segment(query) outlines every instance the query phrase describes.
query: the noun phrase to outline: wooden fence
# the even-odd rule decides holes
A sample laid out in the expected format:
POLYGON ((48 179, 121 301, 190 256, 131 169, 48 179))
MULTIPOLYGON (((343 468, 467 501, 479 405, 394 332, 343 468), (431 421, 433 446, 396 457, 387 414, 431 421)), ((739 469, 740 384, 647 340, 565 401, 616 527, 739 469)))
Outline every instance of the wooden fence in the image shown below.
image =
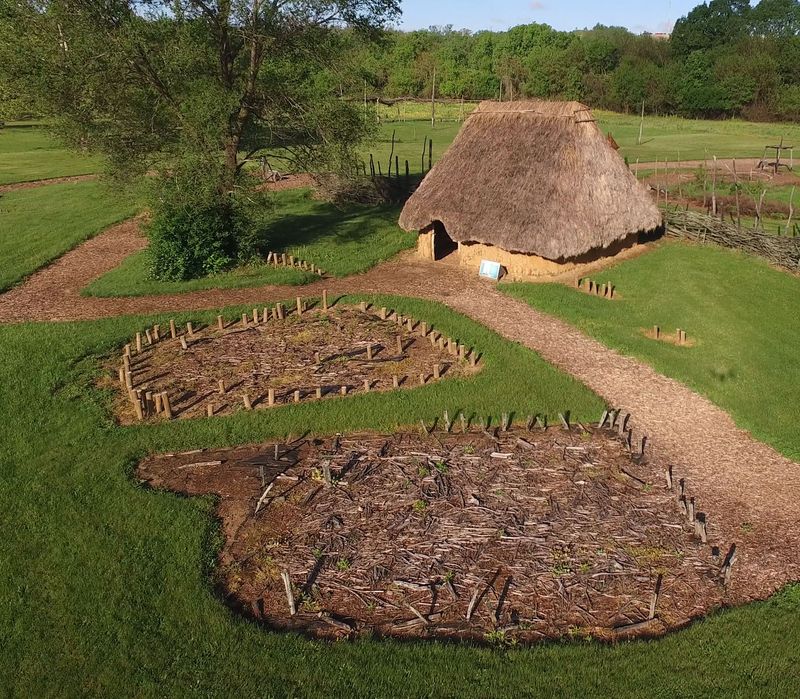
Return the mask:
POLYGON ((792 271, 800 271, 800 237, 781 237, 750 229, 740 228, 733 224, 699 212, 681 209, 667 210, 665 215, 667 234, 671 236, 703 243, 713 243, 761 257, 771 263, 792 271))

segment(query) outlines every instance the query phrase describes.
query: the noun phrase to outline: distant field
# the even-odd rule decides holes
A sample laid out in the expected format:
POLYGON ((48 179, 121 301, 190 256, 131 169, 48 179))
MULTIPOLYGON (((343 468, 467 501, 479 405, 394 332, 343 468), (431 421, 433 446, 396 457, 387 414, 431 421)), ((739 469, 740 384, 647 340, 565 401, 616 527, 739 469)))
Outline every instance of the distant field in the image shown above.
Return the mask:
POLYGON ((129 198, 113 193, 101 182, 84 182, 52 185, 10 192, 0 196, 0 291, 4 290, 110 225, 133 216, 137 210, 136 203, 129 198))
POLYGON ((800 278, 771 268, 765 262, 720 248, 668 243, 645 255, 621 263, 596 276, 597 281, 614 283, 622 298, 613 303, 558 284, 504 284, 499 288, 539 309, 562 318, 611 347, 649 362, 657 371, 681 381, 706 396, 734 417, 737 423, 793 460, 800 460, 800 404, 797 399, 797 388, 800 384, 800 365, 796 360, 796 350, 800 343, 800 315, 797 311, 797 301, 800 296, 800 278), (687 331, 696 346, 684 347, 647 338, 642 331, 659 324, 664 334, 672 337, 678 327, 687 331))
POLYGON ((5 184, 51 178, 95 173, 100 170, 102 162, 100 158, 81 155, 60 145, 39 123, 8 125, 0 130, 0 184, 5 184))
MULTIPOLYGON (((642 145, 637 145, 640 121, 638 116, 595 111, 599 126, 605 132, 611 132, 619 145, 621 154, 632 163, 638 158, 642 162, 688 160, 701 160, 715 155, 720 158, 743 157, 762 157, 764 146, 779 142, 782 137, 787 144, 795 144, 798 148, 798 168, 800 168, 800 124, 753 123, 736 120, 717 121, 705 120, 689 120, 676 117, 646 117, 642 145)), ((407 158, 412 172, 420 172, 424 137, 432 138, 434 145, 434 162, 440 157, 455 137, 461 125, 458 105, 437 106, 441 120, 433 129, 430 122, 430 105, 409 105, 406 121, 397 121, 396 109, 385 108, 385 119, 380 126, 378 142, 370 148, 362 149, 367 159, 370 152, 380 159, 382 169, 385 175, 391 148, 391 134, 395 130, 398 141, 395 151, 400 157, 402 173, 407 158), (409 119, 412 113, 418 116, 417 120, 409 119)))
MULTIPOLYGON (((273 194, 274 209, 270 213, 263 231, 265 249, 291 254, 318 266, 330 275, 341 277, 361 272, 413 245, 416 237, 401 230, 396 223, 400 211, 390 207, 352 207, 341 209, 313 198, 309 190, 289 190, 273 194)), ((97 296, 133 296, 187 292, 201 289, 249 287, 270 284, 301 285, 318 278, 312 274, 293 269, 270 267, 264 264, 244 266, 219 275, 183 282, 161 282, 150 277, 147 250, 127 259, 121 266, 98 279, 85 289, 84 293, 97 296)))

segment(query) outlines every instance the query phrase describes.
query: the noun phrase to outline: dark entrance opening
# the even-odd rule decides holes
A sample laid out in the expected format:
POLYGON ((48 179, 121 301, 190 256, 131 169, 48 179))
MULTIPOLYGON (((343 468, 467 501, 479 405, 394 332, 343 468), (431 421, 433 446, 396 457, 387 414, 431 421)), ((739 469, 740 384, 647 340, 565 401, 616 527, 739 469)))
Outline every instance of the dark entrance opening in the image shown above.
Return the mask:
POLYGON ((434 222, 433 241, 433 260, 440 260, 457 251, 458 245, 449 235, 441 221, 434 222))

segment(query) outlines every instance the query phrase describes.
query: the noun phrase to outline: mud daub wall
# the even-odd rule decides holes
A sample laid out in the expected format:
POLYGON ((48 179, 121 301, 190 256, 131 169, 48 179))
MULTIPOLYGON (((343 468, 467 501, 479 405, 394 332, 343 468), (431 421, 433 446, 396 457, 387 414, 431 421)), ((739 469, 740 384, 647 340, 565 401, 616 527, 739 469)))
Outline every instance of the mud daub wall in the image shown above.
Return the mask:
POLYGON ((738 250, 761 257, 771 263, 792 271, 800 271, 800 238, 775 236, 751 229, 743 229, 703 213, 683 210, 673 210, 666 213, 667 227, 667 235, 674 237, 704 243, 711 243, 738 250))

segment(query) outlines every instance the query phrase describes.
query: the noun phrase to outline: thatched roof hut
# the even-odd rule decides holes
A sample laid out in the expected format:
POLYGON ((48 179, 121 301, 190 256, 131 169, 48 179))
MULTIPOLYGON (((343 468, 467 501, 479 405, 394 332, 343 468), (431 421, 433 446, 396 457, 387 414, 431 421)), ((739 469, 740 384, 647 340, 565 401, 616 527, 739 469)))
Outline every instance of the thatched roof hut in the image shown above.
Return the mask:
POLYGON ((452 144, 408 201, 400 217, 400 226, 407 230, 432 231, 434 225, 443 226, 451 240, 464 244, 482 244, 509 252, 536 256, 551 261, 572 261, 599 251, 614 248, 633 235, 658 229, 662 223, 661 214, 649 195, 610 144, 586 106, 576 102, 523 101, 507 103, 483 102, 468 119, 452 144))

